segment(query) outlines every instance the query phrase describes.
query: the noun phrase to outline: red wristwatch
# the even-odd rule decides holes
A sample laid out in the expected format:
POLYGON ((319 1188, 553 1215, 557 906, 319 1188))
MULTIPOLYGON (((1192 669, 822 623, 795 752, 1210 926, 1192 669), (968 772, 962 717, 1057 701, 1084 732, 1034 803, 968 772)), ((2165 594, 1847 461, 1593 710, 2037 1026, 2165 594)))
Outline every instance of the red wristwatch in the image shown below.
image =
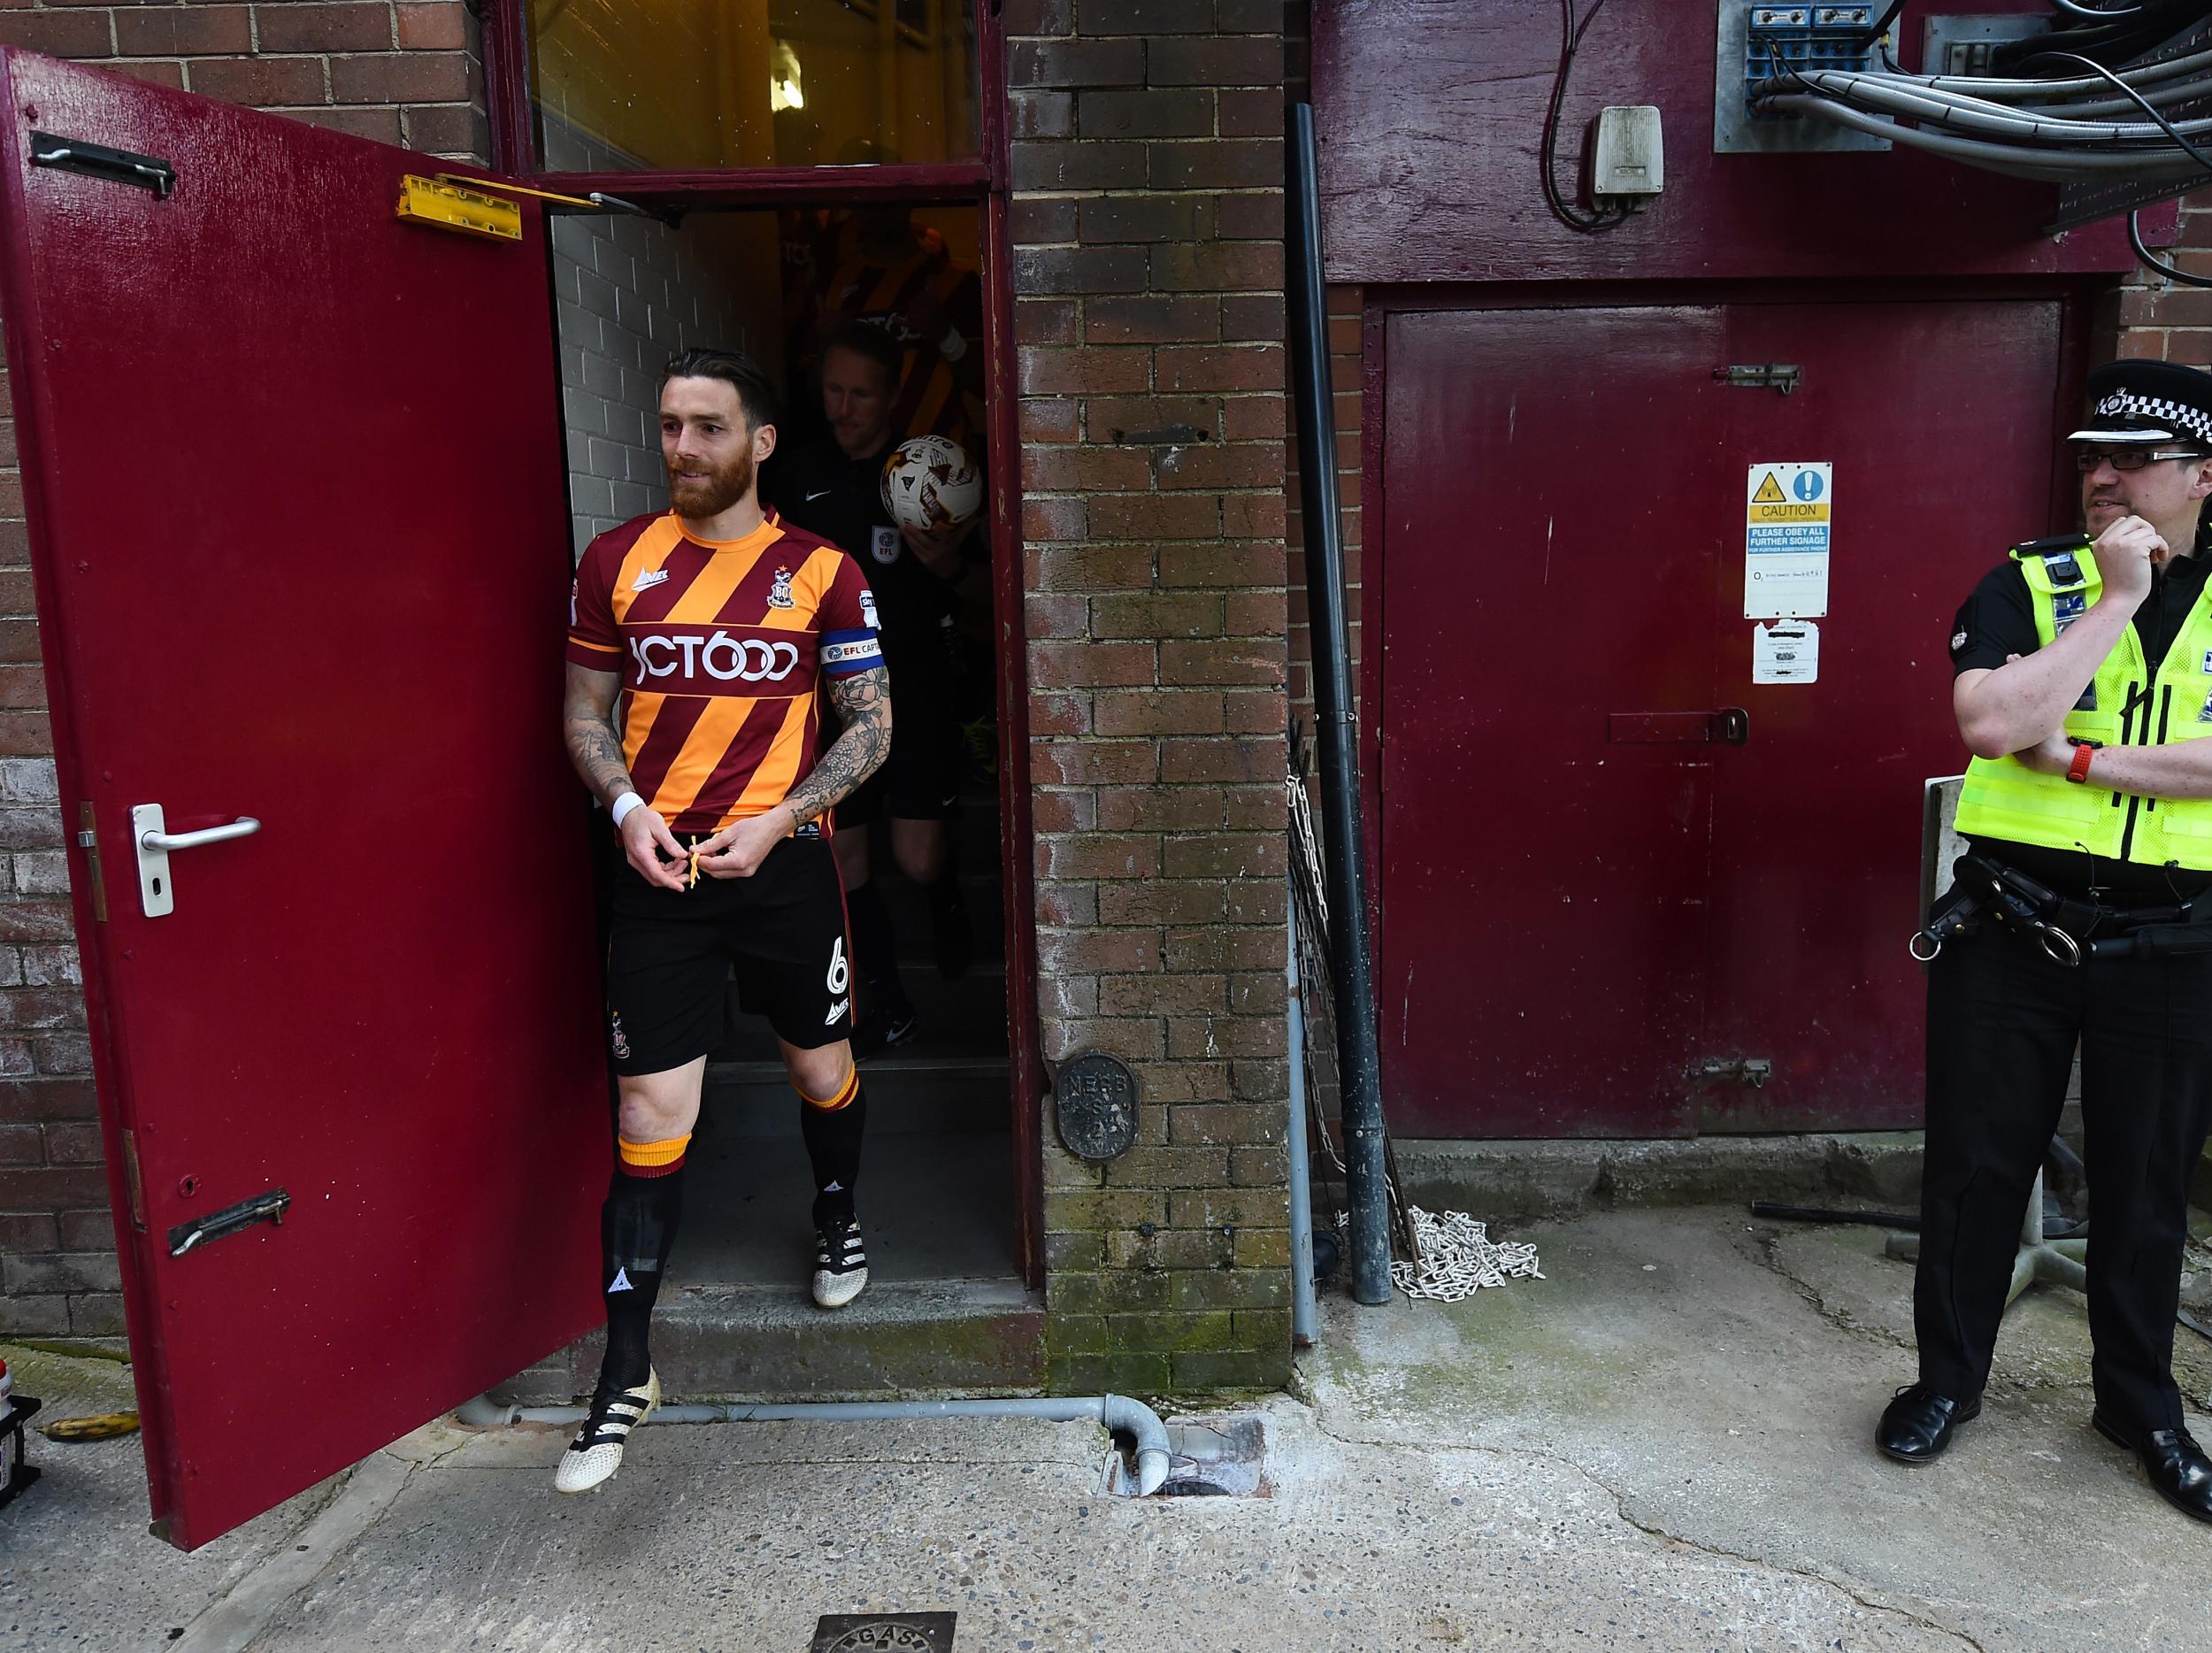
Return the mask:
POLYGON ((2066 780, 2078 785, 2085 782, 2093 758, 2099 749, 2093 743, 2083 742, 2076 745, 2073 757, 2066 773, 2066 780))

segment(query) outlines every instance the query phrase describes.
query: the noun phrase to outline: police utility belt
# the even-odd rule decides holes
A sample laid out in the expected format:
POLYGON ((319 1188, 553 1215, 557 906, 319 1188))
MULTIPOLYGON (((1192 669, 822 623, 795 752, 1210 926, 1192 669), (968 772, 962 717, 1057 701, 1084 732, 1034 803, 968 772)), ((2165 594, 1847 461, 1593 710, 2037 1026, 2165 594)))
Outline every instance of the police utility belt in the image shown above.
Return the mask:
POLYGON ((1924 926, 1911 936, 1908 950, 1920 963, 1932 962, 1951 938, 1973 935, 1987 922, 2033 941, 2055 963, 2078 968, 2087 958, 2134 955, 2154 957, 2212 952, 2212 903, 2181 901, 2168 906, 2121 909, 2061 896, 2015 868, 1985 857, 1969 854, 1955 862, 1954 884, 1924 926))

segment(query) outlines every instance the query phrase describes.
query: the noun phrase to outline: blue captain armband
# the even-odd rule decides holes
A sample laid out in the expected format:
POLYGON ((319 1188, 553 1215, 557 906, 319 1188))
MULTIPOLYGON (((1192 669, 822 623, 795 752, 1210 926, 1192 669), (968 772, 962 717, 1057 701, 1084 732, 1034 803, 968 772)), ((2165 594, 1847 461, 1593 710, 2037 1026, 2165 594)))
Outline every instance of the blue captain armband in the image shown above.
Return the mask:
POLYGON ((823 634, 818 657, 823 673, 831 677, 847 677, 885 664, 879 637, 873 630, 861 629, 823 634))

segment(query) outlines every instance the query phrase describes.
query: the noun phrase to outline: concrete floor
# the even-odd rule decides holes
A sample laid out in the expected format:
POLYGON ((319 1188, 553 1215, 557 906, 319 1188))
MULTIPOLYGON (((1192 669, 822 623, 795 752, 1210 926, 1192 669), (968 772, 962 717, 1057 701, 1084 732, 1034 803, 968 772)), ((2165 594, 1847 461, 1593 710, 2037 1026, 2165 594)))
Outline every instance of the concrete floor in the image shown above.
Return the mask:
MULTIPOLYGON (((2212 1532, 2170 1512, 2087 1426, 2086 1337, 2078 1298, 2041 1292, 2013 1311, 1988 1409, 1944 1463, 1917 1474, 1885 1464, 1866 1442, 1889 1389, 1909 1378, 1905 1269, 1869 1230, 1775 1231, 1724 1208, 1612 1213, 1514 1230, 1540 1245, 1546 1275, 1455 1305, 1326 1306, 1324 1344, 1302 1360, 1299 1394, 1256 1403, 1269 1434, 1268 1496, 1122 1502, 1099 1493, 1107 1442, 1090 1426, 1000 1423, 649 1427, 619 1480, 590 1499, 557 1500, 548 1485, 560 1431, 436 1426, 190 1557, 144 1539, 136 1442, 33 1446, 50 1476, 0 1517, 0 1646, 13 1648, 804 1649, 822 1613, 951 1611, 962 1653, 1099 1649, 1156 1653, 1424 1649, 2212 1649, 2212 1532)), ((101 1409, 117 1399, 115 1368, 32 1354, 20 1370, 55 1416, 101 1409)), ((2183 1332, 2180 1368, 2193 1399, 2212 1388, 2212 1345, 2183 1332)))

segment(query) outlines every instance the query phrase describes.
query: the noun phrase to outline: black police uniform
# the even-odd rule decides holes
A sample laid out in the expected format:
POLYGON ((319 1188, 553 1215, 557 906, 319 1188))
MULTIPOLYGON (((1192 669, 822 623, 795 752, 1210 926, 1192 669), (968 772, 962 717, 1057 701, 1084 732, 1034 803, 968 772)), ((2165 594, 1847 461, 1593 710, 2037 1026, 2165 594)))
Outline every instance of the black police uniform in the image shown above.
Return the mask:
MULTIPOLYGON (((2207 894, 2212 874, 1980 837, 1951 892, 1985 890, 2002 903, 1987 880, 2027 878, 2041 888, 2028 910, 2064 934, 2054 940, 1992 917, 1947 940, 1928 968, 1926 1134, 1915 1319, 1921 1378, 1886 1408, 1876 1442, 1892 1457, 1924 1463, 1946 1449, 1954 1427, 1979 1411, 2031 1190, 2056 1126, 2078 1046, 2091 1218, 2087 1285, 2097 1426, 2134 1449, 2159 1493, 2196 1518, 2212 1520, 2212 1465, 2186 1433, 2170 1363, 2191 1183, 2212 1119, 2212 950, 2095 952, 2093 937, 2123 935, 2154 911, 2171 916, 2207 894)), ((2115 450, 2212 452, 2212 376, 2164 363, 2118 362, 2089 375, 2093 424, 2068 439, 2115 450)), ((1950 648, 1955 673, 1997 668, 2040 647, 2032 601, 2020 566, 2009 559, 1983 580, 1955 617, 1950 648)), ((2212 557, 2202 532, 2193 552, 2169 559, 2130 622, 2154 674, 2207 592, 2212 557)))
POLYGON ((777 509, 793 523, 847 550, 860 565, 874 596, 880 622, 880 639, 895 698, 892 750, 881 769, 837 808, 840 825, 864 824, 884 814, 904 819, 942 819, 953 815, 957 803, 959 731, 956 707, 955 596, 952 588, 922 565, 904 542, 881 502, 879 478, 895 442, 887 438, 875 453, 851 458, 826 436, 780 454, 769 481, 777 509))
MULTIPOLYGON (((1929 969, 1926 1141, 1915 1319, 1923 1380, 1956 1400, 1978 1396, 1986 1379, 2028 1199, 2062 1110, 2078 1039, 2092 1231, 2088 1294, 2098 1409, 2137 1428, 2179 1427, 2182 1404, 2170 1370, 2192 1173, 2212 1114, 2212 956, 2088 957, 2070 968, 2020 932, 1988 923, 1948 942, 1929 969)), ((1973 839, 1971 849, 2071 900, 2116 909, 2168 908, 2204 893, 2212 875, 1996 840, 1973 839)), ((2026 583, 2010 559, 1985 577, 1955 617, 1951 652, 1955 673, 1999 667, 2040 647, 2026 583)), ((2202 554, 2176 558, 2160 572, 2131 621, 2154 674, 2205 588, 2212 560, 2202 554)))

